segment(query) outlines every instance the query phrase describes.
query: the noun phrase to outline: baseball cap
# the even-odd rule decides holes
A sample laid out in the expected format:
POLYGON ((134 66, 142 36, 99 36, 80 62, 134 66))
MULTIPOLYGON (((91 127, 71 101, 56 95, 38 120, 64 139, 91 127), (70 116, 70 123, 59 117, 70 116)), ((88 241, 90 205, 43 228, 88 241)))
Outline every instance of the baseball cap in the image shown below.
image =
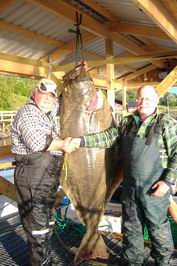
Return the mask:
POLYGON ((49 79, 44 78, 40 80, 37 86, 37 87, 41 92, 45 93, 49 92, 55 94, 53 95, 57 96, 56 90, 57 86, 55 82, 49 79))

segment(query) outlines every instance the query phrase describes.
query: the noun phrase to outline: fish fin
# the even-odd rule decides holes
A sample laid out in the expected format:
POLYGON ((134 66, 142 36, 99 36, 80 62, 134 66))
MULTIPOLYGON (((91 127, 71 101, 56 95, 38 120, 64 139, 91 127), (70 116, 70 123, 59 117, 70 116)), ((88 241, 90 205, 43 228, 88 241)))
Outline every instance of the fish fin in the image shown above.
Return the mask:
POLYGON ((76 265, 80 264, 82 261, 94 259, 108 259, 109 255, 108 249, 105 244, 100 234, 98 233, 93 236, 95 237, 90 238, 90 240, 87 239, 87 237, 84 237, 75 256, 74 263, 76 265))

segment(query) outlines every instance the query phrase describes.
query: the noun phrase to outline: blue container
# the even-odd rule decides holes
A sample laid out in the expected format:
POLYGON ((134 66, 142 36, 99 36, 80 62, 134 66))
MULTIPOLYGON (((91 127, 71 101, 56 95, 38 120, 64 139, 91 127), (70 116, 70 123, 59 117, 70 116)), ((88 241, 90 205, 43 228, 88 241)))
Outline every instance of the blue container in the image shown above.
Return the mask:
POLYGON ((61 201, 60 203, 65 205, 69 205, 70 203, 70 201, 68 197, 66 196, 64 196, 61 201))

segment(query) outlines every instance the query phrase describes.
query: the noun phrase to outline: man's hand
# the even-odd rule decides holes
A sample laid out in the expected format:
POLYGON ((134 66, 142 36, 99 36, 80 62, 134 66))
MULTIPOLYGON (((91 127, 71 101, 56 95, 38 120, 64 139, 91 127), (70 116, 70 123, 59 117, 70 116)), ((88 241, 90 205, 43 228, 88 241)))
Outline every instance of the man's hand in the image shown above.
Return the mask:
POLYGON ((70 153, 74 151, 80 147, 80 143, 81 139, 79 138, 74 138, 72 139, 71 137, 67 137, 69 138, 64 139, 63 146, 62 148, 65 152, 70 153))
POLYGON ((63 140, 58 137, 56 138, 54 138, 51 143, 47 150, 50 151, 62 150, 63 144, 64 144, 63 140))
POLYGON ((161 197, 169 190, 169 186, 163 181, 159 181, 155 183, 152 187, 153 190, 155 190, 151 195, 155 197, 161 197))

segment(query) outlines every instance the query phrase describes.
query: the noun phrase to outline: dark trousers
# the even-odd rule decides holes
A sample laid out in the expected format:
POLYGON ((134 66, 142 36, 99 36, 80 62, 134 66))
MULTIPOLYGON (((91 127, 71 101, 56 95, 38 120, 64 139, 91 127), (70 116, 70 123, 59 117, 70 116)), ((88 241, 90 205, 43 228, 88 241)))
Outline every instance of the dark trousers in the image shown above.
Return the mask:
POLYGON ((151 251, 151 255, 155 260, 156 266, 166 266, 170 265, 169 262, 174 249, 170 226, 167 216, 167 212, 169 204, 169 191, 161 198, 153 197, 149 195, 148 191, 145 186, 141 187, 134 187, 130 185, 124 185, 122 192, 122 204, 123 226, 123 231, 124 237, 123 242, 125 247, 124 254, 124 258, 128 265, 134 266, 138 266, 143 265, 144 255, 144 245, 143 230, 145 222, 148 229, 152 247, 151 251))
POLYGON ((52 210, 54 205, 59 184, 59 176, 63 161, 63 157, 54 156, 47 152, 39 153, 24 156, 18 155, 15 156, 17 165, 15 171, 15 183, 17 191, 17 202, 22 224, 27 237, 28 247, 29 245, 30 261, 32 266, 51 265, 51 238, 54 221, 52 215, 52 210))

